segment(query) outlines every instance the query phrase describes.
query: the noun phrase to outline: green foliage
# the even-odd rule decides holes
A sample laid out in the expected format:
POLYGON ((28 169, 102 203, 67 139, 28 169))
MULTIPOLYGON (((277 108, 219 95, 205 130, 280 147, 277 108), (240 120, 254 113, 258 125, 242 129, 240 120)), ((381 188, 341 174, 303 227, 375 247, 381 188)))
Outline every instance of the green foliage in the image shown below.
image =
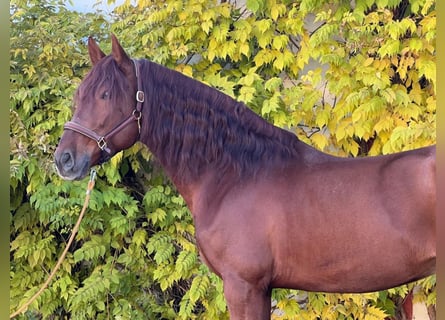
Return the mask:
MULTIPOLYGON (((270 122, 293 131, 304 141, 324 151, 345 156, 363 156, 395 152, 435 143, 436 99, 435 60, 436 23, 435 0, 364 0, 348 1, 302 0, 296 1, 248 0, 245 7, 238 8, 227 2, 197 0, 179 1, 127 1, 107 17, 99 13, 83 14, 68 11, 60 1, 12 0, 11 5, 10 123, 11 255, 11 313, 36 292, 54 266, 64 247, 83 204, 86 182, 67 182, 59 180, 53 168, 53 154, 65 123, 71 116, 71 102, 74 91, 90 66, 85 45, 86 36, 92 35, 99 40, 105 52, 110 51, 109 31, 114 32, 132 56, 148 58, 206 83, 243 102, 270 122)), ((115 156, 110 162, 98 168, 99 179, 91 196, 90 208, 82 223, 74 244, 52 284, 21 318, 128 319, 228 319, 221 281, 200 262, 195 242, 193 221, 184 201, 166 179, 144 146, 137 144, 115 156)), ((395 314, 398 301, 415 287, 415 300, 435 304, 435 277, 430 277, 413 284, 380 292, 361 295, 324 294, 282 289, 273 290, 274 319, 381 319, 395 314)))

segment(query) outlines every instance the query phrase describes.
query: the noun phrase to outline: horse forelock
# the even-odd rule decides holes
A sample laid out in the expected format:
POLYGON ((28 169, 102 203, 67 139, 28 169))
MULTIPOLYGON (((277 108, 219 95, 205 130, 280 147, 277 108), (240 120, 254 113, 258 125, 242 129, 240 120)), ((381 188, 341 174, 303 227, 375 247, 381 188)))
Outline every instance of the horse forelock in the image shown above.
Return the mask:
POLYGON ((128 94, 129 90, 129 84, 123 73, 112 56, 105 57, 96 64, 85 77, 76 91, 75 96, 75 102, 86 104, 90 103, 97 95, 98 90, 102 90, 105 89, 109 91, 110 97, 110 101, 112 105, 118 105, 119 102, 123 94, 128 94))
POLYGON ((212 170, 222 175, 228 170, 232 170, 241 177, 247 174, 254 174, 267 163, 297 156, 297 144, 298 140, 294 134, 275 127, 257 115, 243 104, 222 93, 195 80, 151 62, 144 60, 141 72, 143 86, 146 96, 141 134, 141 141, 145 143, 176 180, 189 181, 197 178, 208 170, 212 170))

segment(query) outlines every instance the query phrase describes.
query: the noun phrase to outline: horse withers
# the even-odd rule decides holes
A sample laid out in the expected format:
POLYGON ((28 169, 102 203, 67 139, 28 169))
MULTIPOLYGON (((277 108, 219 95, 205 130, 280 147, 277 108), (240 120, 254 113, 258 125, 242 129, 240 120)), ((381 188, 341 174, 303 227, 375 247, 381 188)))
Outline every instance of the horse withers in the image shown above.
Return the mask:
POLYGON ((391 288, 435 273, 436 250, 435 233, 436 191, 435 170, 435 146, 388 155, 363 158, 340 158, 323 153, 302 142, 293 134, 266 122, 243 104, 220 92, 186 76, 146 60, 130 59, 113 34, 111 55, 105 55, 91 37, 88 42, 89 55, 93 66, 78 88, 74 97, 75 110, 72 119, 66 125, 55 154, 55 161, 60 176, 68 180, 83 179, 91 167, 108 160, 115 154, 139 141, 145 144, 156 157, 185 200, 193 216, 200 255, 209 268, 223 279, 225 296, 232 319, 269 319, 271 310, 271 290, 275 287, 339 293, 361 293, 391 288))

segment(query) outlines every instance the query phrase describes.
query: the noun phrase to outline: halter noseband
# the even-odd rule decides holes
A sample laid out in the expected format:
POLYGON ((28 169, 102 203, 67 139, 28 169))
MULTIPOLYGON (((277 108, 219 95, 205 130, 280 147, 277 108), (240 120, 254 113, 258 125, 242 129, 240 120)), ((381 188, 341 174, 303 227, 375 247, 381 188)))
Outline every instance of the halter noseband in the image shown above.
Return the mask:
POLYGON ((108 157, 111 156, 111 151, 108 145, 107 141, 113 136, 119 132, 129 124, 133 122, 133 121, 137 121, 139 133, 140 134, 141 125, 140 124, 140 120, 142 116, 142 108, 145 97, 144 92, 141 90, 142 88, 141 78, 139 74, 139 64, 136 60, 132 59, 135 66, 137 82, 137 86, 136 99, 137 103, 135 108, 130 116, 129 116, 106 134, 102 135, 97 134, 96 132, 77 123, 73 121, 69 121, 64 125, 64 129, 68 129, 74 131, 83 135, 95 141, 100 149, 102 151, 106 152, 108 157))

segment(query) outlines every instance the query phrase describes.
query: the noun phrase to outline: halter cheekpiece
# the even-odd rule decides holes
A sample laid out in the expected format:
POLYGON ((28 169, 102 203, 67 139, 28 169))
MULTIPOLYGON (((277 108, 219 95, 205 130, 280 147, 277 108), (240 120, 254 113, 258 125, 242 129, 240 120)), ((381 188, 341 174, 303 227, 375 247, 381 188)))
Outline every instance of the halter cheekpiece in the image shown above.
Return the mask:
POLYGON ((141 130, 140 120, 142 116, 142 109, 143 103, 145 99, 145 93, 141 90, 142 86, 138 60, 132 59, 135 66, 136 77, 137 79, 136 106, 131 115, 130 115, 124 120, 107 133, 104 135, 97 134, 96 132, 84 126, 73 121, 69 121, 64 125, 64 129, 68 129, 74 131, 83 135, 97 142, 97 144, 100 150, 106 152, 108 157, 111 155, 111 151, 108 145, 107 141, 113 136, 119 132, 129 124, 133 122, 133 121, 137 121, 138 129, 140 135, 140 128, 141 130))

